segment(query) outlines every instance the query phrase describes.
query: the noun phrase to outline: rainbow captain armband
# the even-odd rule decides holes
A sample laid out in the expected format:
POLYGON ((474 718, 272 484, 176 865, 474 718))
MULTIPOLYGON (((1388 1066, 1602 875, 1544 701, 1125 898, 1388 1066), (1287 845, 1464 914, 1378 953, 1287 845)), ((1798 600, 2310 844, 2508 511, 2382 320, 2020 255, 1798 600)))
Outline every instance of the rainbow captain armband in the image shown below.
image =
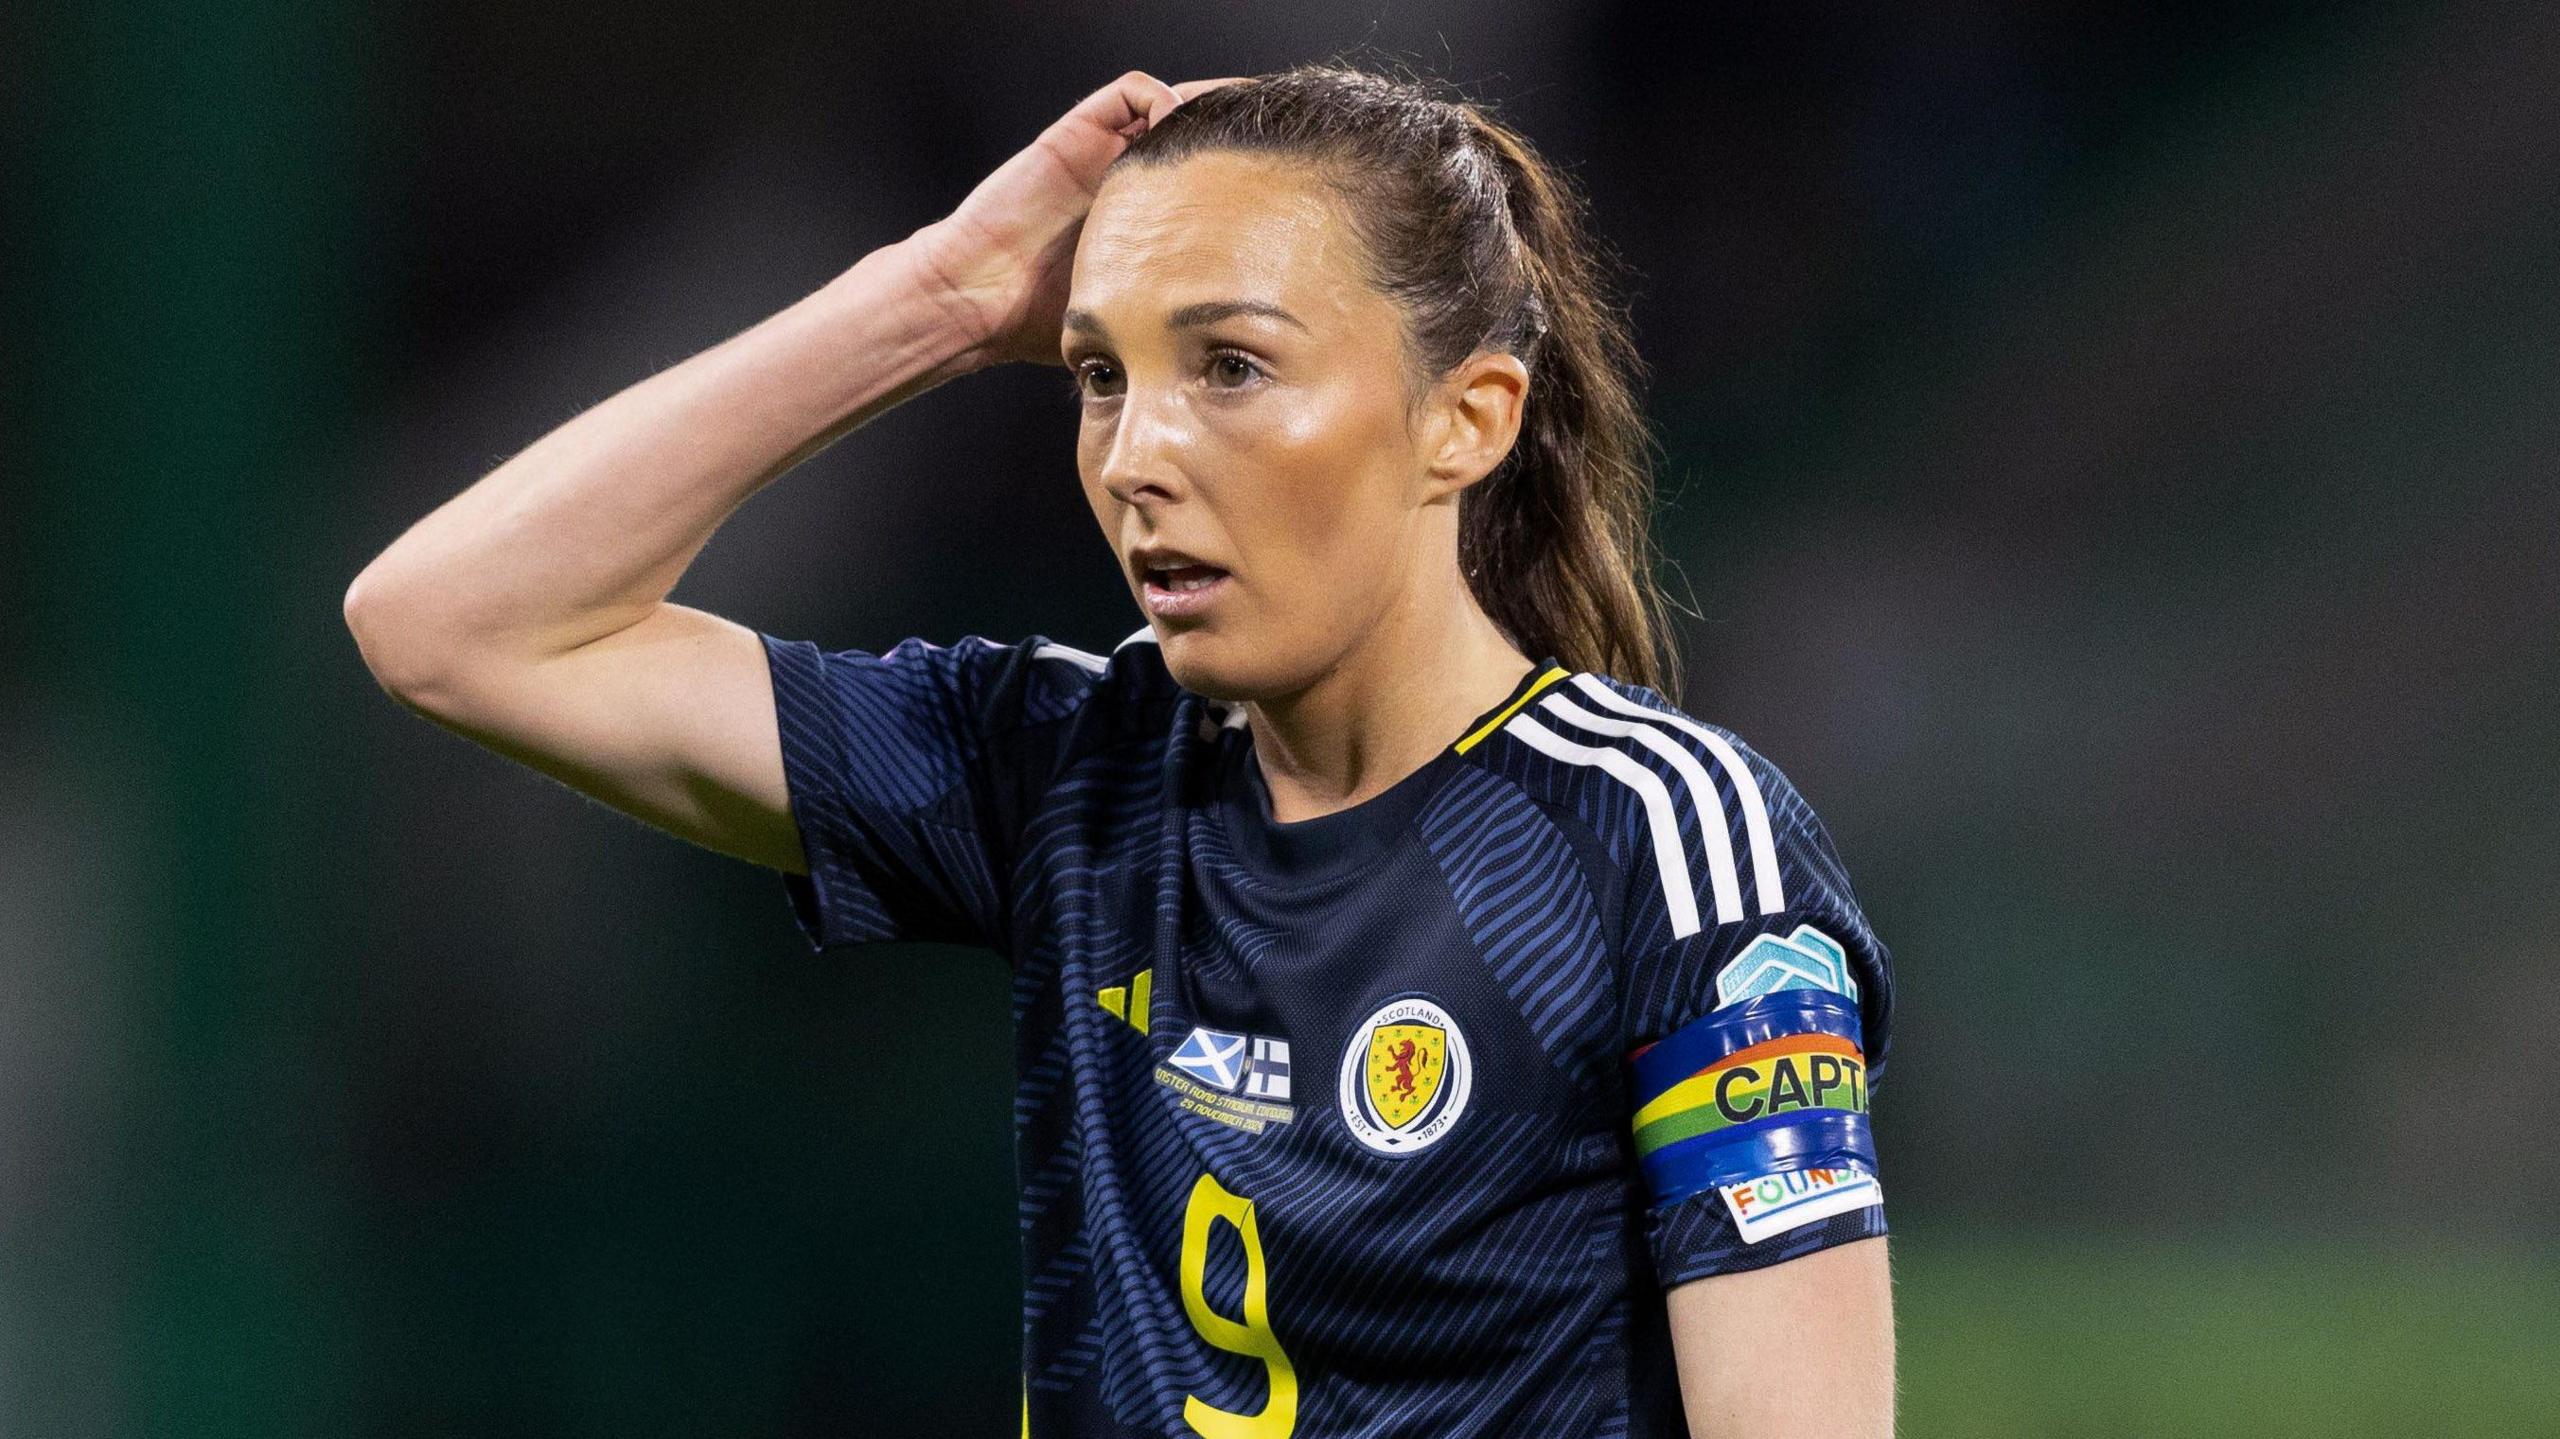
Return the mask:
POLYGON ((1872 1176, 1876 1170, 1858 1009, 1853 1001, 1822 989, 1783 989, 1722 1007, 1631 1054, 1635 1146, 1653 1204, 1664 1206, 1710 1189, 1746 1184, 1788 1172, 1845 1169, 1872 1176))

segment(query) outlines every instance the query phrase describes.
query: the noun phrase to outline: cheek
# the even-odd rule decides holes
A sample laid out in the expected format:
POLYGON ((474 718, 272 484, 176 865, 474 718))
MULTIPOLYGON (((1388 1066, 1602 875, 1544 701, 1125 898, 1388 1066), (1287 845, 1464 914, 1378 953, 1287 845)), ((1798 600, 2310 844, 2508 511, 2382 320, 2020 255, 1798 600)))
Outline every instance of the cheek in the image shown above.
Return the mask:
POLYGON ((1256 551, 1269 550, 1275 564, 1313 593, 1312 601, 1340 606, 1354 601, 1363 589, 1359 577, 1381 574, 1405 530, 1398 462, 1405 436, 1393 413, 1383 417, 1368 396, 1343 394, 1272 417, 1251 449, 1256 461, 1245 471, 1259 478, 1224 505, 1241 525, 1249 521, 1257 538, 1256 551))

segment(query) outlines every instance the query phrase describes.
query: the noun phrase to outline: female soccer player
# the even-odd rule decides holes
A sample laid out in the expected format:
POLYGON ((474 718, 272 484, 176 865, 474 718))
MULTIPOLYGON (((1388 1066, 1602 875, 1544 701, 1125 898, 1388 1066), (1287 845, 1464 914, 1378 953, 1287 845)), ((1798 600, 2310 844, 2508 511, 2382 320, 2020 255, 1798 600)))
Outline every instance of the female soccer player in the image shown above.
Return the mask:
POLYGON ((942 218, 757 326, 575 417, 418 523, 355 580, 345 612, 372 672, 406 706, 680 837, 783 871, 795 918, 818 949, 900 938, 975 941, 1003 952, 1015 972, 1025 1432, 1045 1436, 1888 1435, 1893 1395, 1885 1232, 1865 1100, 1890 1013, 1889 968, 1817 820, 1776 768, 1663 698, 1644 531, 1648 484, 1633 362, 1573 194, 1519 137, 1471 105, 1361 71, 1311 66, 1268 77, 1171 85, 1133 71, 1079 104, 942 218), (1000 360, 1063 361, 1074 375, 1082 488, 1147 623, 1104 655, 1034 638, 827 652, 667 602, 683 570, 733 508, 800 460, 912 394, 1000 360))

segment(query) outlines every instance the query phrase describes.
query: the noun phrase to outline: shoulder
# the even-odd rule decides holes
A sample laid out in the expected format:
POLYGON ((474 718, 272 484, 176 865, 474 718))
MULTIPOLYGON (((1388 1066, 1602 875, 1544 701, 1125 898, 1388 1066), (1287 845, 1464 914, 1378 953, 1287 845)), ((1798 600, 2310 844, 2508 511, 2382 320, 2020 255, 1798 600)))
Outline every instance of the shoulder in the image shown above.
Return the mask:
POLYGON ((1880 1076, 1889 1039, 1893 989, 1891 956, 1862 912, 1831 838, 1812 806, 1781 769, 1730 730, 1689 714, 1652 689, 1593 674, 1560 675, 1501 723, 1488 758, 1551 808, 1580 822, 1605 852, 1610 871, 1594 883, 1617 909, 1611 931, 1626 965, 1625 1018, 1630 1044, 1649 1042, 1730 1001, 1765 988, 1817 987, 1845 994, 1860 1005, 1872 1070, 1880 1076))
POLYGON ((1179 694, 1150 631, 1142 629, 1103 653, 1037 633, 1007 642, 972 634, 944 643, 914 637, 901 642, 880 656, 887 667, 905 673, 909 683, 945 687, 969 709, 997 709, 1010 724, 1031 726, 1082 714, 1101 720, 1156 712, 1179 694))
POLYGON ((1164 663, 1151 630, 1142 628, 1101 653, 1042 635, 1031 635, 1014 644, 1000 646, 976 638, 960 641, 1003 652, 999 661, 1021 672, 1029 708, 1062 712, 1090 709, 1118 714, 1157 710, 1170 704, 1180 693, 1164 663))
MULTIPOLYGON (((1189 695, 1171 675, 1151 629, 1142 627, 1105 651, 1088 650, 1042 636, 1029 636, 1016 647, 1025 656, 1019 663, 1035 676, 1039 698, 1025 705, 1025 723, 1038 723, 1052 733, 1053 774, 1063 774, 1088 761, 1114 754, 1135 764, 1132 751, 1159 752, 1173 738, 1175 717, 1189 695)), ((1210 704, 1203 711, 1203 725, 1224 718, 1224 708, 1210 704)), ((1139 771, 1152 773, 1152 764, 1139 763, 1139 771)))
POLYGON ((812 641, 763 635, 784 730, 823 734, 845 751, 848 763, 890 755, 912 770, 921 756, 936 759, 936 770, 1005 757, 1024 760, 1101 746, 1151 727, 1158 733, 1178 693, 1149 631, 1141 630, 1108 652, 1095 652, 1039 633, 1008 641, 972 634, 946 641, 909 636, 882 650, 824 649, 812 641))
POLYGON ((1542 802, 1577 819, 1606 851, 1620 878, 1622 944, 1629 950, 1649 949, 1713 930, 1787 912, 1807 888, 1825 882, 1830 845, 1810 807, 1781 769, 1731 730, 1692 715, 1652 688, 1598 674, 1557 672, 1477 746, 1487 765, 1507 773, 1542 802))

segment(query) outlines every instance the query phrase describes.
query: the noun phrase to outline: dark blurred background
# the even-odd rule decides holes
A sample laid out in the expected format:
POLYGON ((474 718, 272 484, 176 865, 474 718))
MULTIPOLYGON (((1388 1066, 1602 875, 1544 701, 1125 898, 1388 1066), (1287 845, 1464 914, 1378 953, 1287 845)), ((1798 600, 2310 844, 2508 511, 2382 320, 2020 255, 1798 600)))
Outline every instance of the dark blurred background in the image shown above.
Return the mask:
MULTIPOLYGON (((1075 100, 1131 66, 1180 80, 1348 53, 1453 78, 1572 169, 1625 260, 1666 463, 1659 533, 1686 598, 1687 706, 1752 738, 1821 808, 1900 967, 1904 1019, 1879 1108, 1899 1271, 1910 1435, 2560 1434, 2560 1081, 2547 1049, 2560 1017, 2560 650, 2560 13, 2547 6, 1856 4, 748 4, 43 0, 0 25, 0 1095, 0 1431, 12 1436, 1013 1433, 1016 1312, 1005 975, 991 954, 910 946, 810 957, 773 876, 651 832, 406 714, 374 688, 339 617, 345 585, 405 525, 570 414, 772 312, 932 218, 1075 100)), ((675 598, 832 646, 1035 633, 1103 649, 1140 623, 1077 490, 1064 372, 1015 368, 939 388, 781 480, 722 530, 675 598)))

